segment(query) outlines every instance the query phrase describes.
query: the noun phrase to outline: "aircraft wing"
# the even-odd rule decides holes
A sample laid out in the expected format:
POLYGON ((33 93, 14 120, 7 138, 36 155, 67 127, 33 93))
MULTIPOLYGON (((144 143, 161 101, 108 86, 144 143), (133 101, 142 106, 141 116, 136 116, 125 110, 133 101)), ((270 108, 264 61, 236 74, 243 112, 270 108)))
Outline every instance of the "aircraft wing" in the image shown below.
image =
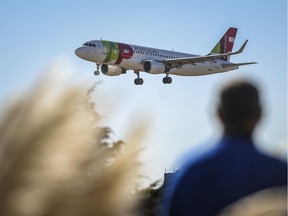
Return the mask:
POLYGON ((234 55, 241 53, 244 49, 248 41, 247 39, 237 52, 235 52, 219 54, 210 54, 202 56, 197 56, 181 58, 173 59, 167 59, 160 61, 168 65, 172 68, 174 67, 177 68, 181 68, 183 65, 188 64, 194 64, 199 62, 208 61, 213 61, 222 57, 234 55))

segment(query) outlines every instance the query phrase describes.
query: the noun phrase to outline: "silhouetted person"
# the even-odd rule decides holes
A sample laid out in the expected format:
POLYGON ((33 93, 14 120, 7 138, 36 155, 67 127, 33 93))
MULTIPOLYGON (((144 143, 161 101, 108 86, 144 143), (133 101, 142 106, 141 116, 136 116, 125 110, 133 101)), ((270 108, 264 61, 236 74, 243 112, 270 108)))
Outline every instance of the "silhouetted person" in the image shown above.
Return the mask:
POLYGON ((255 149, 252 137, 254 129, 261 117, 261 107, 257 88, 249 82, 241 81, 236 81, 226 86, 222 91, 220 97, 218 111, 218 115, 223 127, 223 136, 217 145, 197 158, 193 158, 186 167, 181 170, 179 175, 168 191, 167 202, 165 206, 165 215, 174 216, 210 216, 215 215, 220 212, 223 208, 248 195, 264 189, 287 185, 287 164, 281 161, 265 155, 255 149))

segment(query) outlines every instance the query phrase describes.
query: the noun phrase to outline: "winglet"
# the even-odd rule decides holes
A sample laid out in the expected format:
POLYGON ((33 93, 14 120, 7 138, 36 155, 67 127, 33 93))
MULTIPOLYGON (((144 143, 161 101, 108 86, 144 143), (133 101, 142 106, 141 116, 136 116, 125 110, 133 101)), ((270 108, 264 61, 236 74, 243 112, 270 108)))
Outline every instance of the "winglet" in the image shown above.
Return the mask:
POLYGON ((211 54, 213 55, 209 54, 206 56, 209 56, 211 58, 220 59, 218 58, 226 59, 222 57, 226 57, 238 54, 243 52, 244 48, 245 48, 247 43, 248 43, 248 40, 246 40, 243 44, 239 49, 239 50, 235 52, 231 52, 219 54, 211 54))
POLYGON ((236 55, 242 53, 245 48, 247 43, 248 43, 248 41, 247 39, 239 49, 238 51, 234 52, 219 54, 218 56, 220 57, 225 56, 229 56, 236 55))
POLYGON ((248 40, 246 40, 237 52, 234 53, 237 54, 242 53, 245 48, 247 43, 248 43, 248 40))

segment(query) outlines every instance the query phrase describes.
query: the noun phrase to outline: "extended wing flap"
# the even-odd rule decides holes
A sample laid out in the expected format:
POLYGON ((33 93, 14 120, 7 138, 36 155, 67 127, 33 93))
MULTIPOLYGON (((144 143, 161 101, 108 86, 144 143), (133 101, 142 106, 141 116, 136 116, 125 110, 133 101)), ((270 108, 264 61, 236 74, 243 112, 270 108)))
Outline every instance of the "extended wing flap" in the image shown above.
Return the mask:
POLYGON ((241 66, 253 64, 257 64, 257 62, 245 62, 243 63, 232 63, 224 64, 220 65, 224 68, 226 67, 241 66))

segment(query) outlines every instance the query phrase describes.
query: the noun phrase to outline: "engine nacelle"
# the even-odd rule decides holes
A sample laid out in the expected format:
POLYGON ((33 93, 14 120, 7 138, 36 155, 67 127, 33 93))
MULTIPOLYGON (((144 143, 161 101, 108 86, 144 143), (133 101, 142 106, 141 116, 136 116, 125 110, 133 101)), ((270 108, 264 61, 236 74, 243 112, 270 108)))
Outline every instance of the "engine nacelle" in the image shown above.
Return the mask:
POLYGON ((126 73, 126 70, 118 66, 117 66, 102 64, 101 67, 101 71, 104 75, 111 76, 118 76, 118 75, 126 73))
POLYGON ((164 63, 151 60, 147 61, 145 61, 143 67, 144 71, 152 74, 158 74, 166 72, 169 72, 169 68, 166 67, 164 63))

